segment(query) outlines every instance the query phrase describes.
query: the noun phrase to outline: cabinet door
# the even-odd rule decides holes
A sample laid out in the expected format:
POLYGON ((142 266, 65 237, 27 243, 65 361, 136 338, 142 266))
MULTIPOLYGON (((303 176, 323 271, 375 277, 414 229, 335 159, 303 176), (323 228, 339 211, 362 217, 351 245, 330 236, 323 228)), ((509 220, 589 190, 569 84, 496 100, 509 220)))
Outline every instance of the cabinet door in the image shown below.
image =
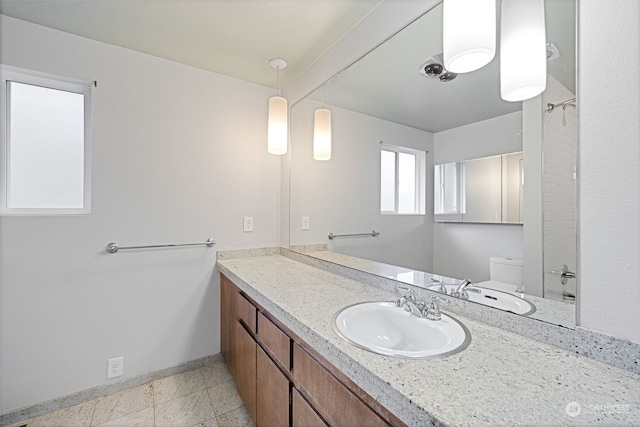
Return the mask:
POLYGON ((304 398, 300 394, 295 388, 292 391, 292 427, 326 427, 327 425, 304 398))
POLYGON ((281 427, 289 425, 289 413, 290 385, 289 381, 262 349, 258 345, 257 350, 257 412, 256 427, 281 427))
POLYGON ((294 346, 293 367, 294 376, 305 396, 330 425, 341 426, 388 426, 389 424, 383 420, 370 408, 296 343, 294 346))
POLYGON ((226 363, 235 377, 237 375, 235 367, 233 351, 234 347, 233 341, 234 333, 234 325, 236 322, 236 316, 234 308, 234 299, 235 287, 226 276, 220 275, 220 299, 221 305, 220 309, 221 341, 221 352, 226 363))
POLYGON ((242 399, 247 410, 252 419, 256 420, 256 344, 254 340, 239 322, 235 320, 234 329, 234 364, 236 372, 236 386, 239 394, 242 399))

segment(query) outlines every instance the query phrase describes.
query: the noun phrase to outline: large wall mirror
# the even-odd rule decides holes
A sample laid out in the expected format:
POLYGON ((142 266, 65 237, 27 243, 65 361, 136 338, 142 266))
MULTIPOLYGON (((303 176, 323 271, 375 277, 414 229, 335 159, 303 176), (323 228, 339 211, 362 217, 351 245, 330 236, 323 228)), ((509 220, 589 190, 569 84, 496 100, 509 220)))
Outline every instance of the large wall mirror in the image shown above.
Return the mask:
POLYGON ((314 256, 344 255, 403 268, 406 274, 424 272, 448 278, 469 279, 477 283, 491 280, 490 263, 492 259, 522 260, 523 268, 537 274, 525 274, 523 285, 516 289, 532 300, 549 302, 549 306, 531 316, 570 328, 575 325, 574 301, 577 287, 571 273, 576 269, 576 190, 575 185, 577 137, 576 82, 576 0, 545 0, 547 47, 547 89, 540 97, 524 102, 505 102, 499 96, 499 51, 491 63, 477 71, 456 75, 434 73, 429 65, 442 61, 442 4, 438 5, 292 107, 291 124, 290 246, 314 256), (314 110, 324 107, 332 111, 332 159, 321 162, 313 158, 314 110), (328 235, 363 234, 359 236, 330 239, 328 235))

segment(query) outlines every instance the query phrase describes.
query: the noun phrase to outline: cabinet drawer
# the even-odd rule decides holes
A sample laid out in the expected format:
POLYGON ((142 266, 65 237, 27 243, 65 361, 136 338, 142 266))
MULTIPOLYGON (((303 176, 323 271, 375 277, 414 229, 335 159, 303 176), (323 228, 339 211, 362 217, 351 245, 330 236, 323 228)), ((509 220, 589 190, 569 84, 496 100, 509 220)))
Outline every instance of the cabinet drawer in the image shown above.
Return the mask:
POLYGON ((260 341, 286 370, 290 370, 291 339, 265 316, 259 312, 258 315, 258 331, 257 336, 260 341))
POLYGON ((322 419, 306 401, 295 388, 292 391, 292 427, 326 427, 327 425, 322 419))
POLYGON ((293 370, 294 378, 305 393, 306 397, 328 423, 333 426, 384 426, 389 425, 361 400, 357 397, 298 345, 294 343, 293 370))
POLYGON ((239 293, 235 293, 236 314, 238 319, 242 320, 249 330, 255 333, 256 331, 256 307, 239 293))

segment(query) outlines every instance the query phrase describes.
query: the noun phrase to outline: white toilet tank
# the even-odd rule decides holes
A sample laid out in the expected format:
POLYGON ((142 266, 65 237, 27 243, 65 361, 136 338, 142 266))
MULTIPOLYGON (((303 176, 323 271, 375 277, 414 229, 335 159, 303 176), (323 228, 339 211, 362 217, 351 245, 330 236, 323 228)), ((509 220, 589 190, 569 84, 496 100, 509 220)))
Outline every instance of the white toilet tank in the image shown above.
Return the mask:
POLYGON ((518 289, 522 289, 523 279, 523 260, 521 259, 494 256, 490 256, 490 282, 499 282, 514 285, 518 289))

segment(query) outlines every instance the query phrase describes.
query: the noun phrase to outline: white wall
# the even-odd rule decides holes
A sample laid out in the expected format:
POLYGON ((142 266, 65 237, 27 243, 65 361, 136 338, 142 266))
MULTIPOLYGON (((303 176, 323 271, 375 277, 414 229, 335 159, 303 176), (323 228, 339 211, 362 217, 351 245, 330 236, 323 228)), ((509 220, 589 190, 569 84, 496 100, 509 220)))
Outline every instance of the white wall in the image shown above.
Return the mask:
POLYGON ((543 157, 542 148, 543 115, 542 96, 538 96, 522 102, 523 126, 523 141, 525 180, 524 201, 524 224, 523 228, 524 248, 524 288, 526 293, 534 296, 543 297, 543 214, 541 207, 543 203, 542 189, 543 171, 542 161, 543 157))
POLYGON ((291 245, 328 243, 330 250, 345 254, 425 271, 431 271, 432 245, 433 200, 431 196, 427 197, 426 215, 381 215, 380 210, 380 142, 428 151, 427 158, 427 195, 431 194, 433 162, 431 153, 433 149, 432 134, 430 133, 339 108, 329 107, 332 111, 332 158, 328 161, 314 161, 312 156, 313 120, 314 110, 321 105, 316 101, 305 99, 292 108, 291 119, 292 162, 291 172, 291 245), (377 237, 350 238, 327 240, 328 233, 341 234, 366 233, 374 229, 381 234, 377 237), (310 231, 301 231, 301 216, 310 216, 310 231))
MULTIPOLYGON (((489 280, 489 257, 495 255, 516 258, 523 258, 523 227, 518 225, 490 224, 434 223, 434 273, 459 278, 468 278, 473 281, 489 280)), ((522 112, 516 112, 434 134, 434 163, 438 164, 503 154, 522 150, 522 112)))
POLYGON ((638 72, 640 65, 640 4, 637 0, 601 1, 588 0, 579 3, 579 32, 578 59, 579 63, 578 100, 579 169, 578 174, 579 213, 578 324, 585 328, 628 339, 640 343, 640 287, 638 283, 640 271, 640 80, 638 72), (611 70, 620 70, 614 78, 608 78, 601 73, 603 63, 611 70))
POLYGON ((93 203, 91 216, 0 217, 1 345, 1 413, 106 383, 107 358, 124 356, 124 377, 161 369, 219 352, 219 291, 214 248, 172 249, 106 254, 103 246, 112 241, 125 245, 196 242, 215 237, 219 249, 278 245, 279 241, 279 208, 280 158, 266 154, 266 107, 273 90, 1 16, 0 63, 59 75, 99 81, 93 97, 93 203), (243 215, 255 216, 255 233, 242 233, 243 215))

